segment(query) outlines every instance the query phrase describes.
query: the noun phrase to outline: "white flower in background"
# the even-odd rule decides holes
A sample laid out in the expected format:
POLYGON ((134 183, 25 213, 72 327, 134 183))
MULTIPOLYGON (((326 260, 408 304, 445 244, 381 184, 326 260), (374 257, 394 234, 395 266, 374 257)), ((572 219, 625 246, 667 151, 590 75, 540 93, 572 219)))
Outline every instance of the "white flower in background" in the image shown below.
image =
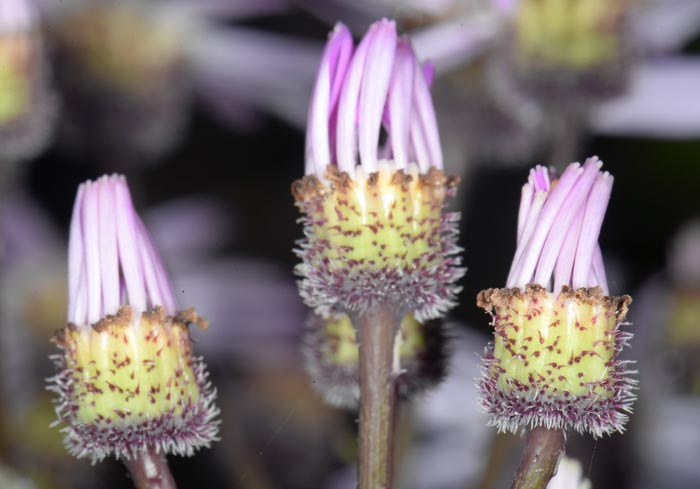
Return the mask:
POLYGON ((556 473, 547 486, 547 489, 592 489, 591 481, 584 476, 581 464, 576 460, 563 455, 558 465, 556 473))

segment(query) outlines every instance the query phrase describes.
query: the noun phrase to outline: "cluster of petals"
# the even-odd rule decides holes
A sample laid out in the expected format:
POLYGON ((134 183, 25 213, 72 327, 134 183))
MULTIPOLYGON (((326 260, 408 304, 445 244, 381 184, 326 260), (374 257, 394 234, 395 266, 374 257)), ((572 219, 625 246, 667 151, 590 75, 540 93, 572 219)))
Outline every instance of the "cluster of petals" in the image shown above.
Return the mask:
POLYGON ((109 315, 115 314, 122 305, 130 305, 135 312, 143 312, 161 305, 167 314, 173 315, 177 312, 173 291, 161 260, 145 227, 133 206, 125 178, 118 174, 83 183, 79 188, 74 206, 69 239, 69 294, 68 321, 80 327, 86 327, 109 315))
POLYGON ((361 166, 366 174, 377 171, 379 160, 394 160, 397 169, 406 169, 411 162, 417 164, 422 174, 432 168, 442 169, 443 159, 434 109, 429 91, 434 69, 430 63, 420 64, 415 56, 410 40, 397 36, 395 22, 385 19, 372 24, 359 45, 355 48, 350 31, 340 22, 331 33, 323 54, 310 104, 306 142, 305 172, 322 178, 328 165, 336 165, 339 170, 353 177, 357 166, 361 166))
POLYGON ((523 186, 518 219, 517 247, 507 281, 507 287, 522 287, 533 282, 557 293, 564 285, 575 289, 600 286, 604 293, 608 293, 607 281, 598 239, 613 185, 613 177, 607 172, 601 172, 602 162, 596 157, 591 157, 582 165, 575 163, 569 165, 558 180, 552 181, 548 169, 538 166, 531 170, 528 183, 523 186))

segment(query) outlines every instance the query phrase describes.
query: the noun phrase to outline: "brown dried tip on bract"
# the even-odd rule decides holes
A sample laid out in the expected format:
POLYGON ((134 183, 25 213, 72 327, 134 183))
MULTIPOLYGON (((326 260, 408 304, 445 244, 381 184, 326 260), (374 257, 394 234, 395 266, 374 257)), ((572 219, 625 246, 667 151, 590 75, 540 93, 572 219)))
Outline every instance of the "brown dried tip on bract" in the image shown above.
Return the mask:
MULTIPOLYGON (((337 190, 343 191, 352 187, 352 179, 347 172, 340 171, 336 166, 330 165, 326 170, 324 176, 328 183, 325 184, 313 175, 308 175, 293 182, 291 188, 292 195, 297 203, 305 202, 315 197, 326 195, 330 186, 331 191, 337 190)), ((455 189, 458 185, 461 178, 457 175, 445 175, 443 171, 435 168, 430 168, 427 174, 418 174, 420 185, 435 189, 455 189)), ((400 169, 395 171, 391 178, 391 184, 400 186, 404 191, 415 178, 401 169, 400 169)), ((367 176, 366 183, 368 189, 374 189, 379 181, 379 172, 372 172, 367 176)))
POLYGON ((179 312, 175 318, 175 322, 179 323, 185 326, 192 324, 196 324, 199 330, 203 331, 209 328, 210 322, 209 320, 201 316, 195 311, 194 307, 191 307, 183 311, 179 312))
MULTIPOLYGON (((593 305, 602 303, 608 311, 615 311, 617 323, 624 322, 632 301, 632 297, 628 295, 616 296, 605 296, 601 287, 597 287, 573 289, 564 285, 559 295, 569 299, 574 299, 578 302, 593 305)), ((536 284, 526 284, 524 293, 520 288, 489 288, 478 293, 476 301, 477 306, 483 309, 488 313, 492 313, 494 308, 507 307, 513 298, 522 299, 526 297, 535 298, 549 294, 544 287, 536 284)))

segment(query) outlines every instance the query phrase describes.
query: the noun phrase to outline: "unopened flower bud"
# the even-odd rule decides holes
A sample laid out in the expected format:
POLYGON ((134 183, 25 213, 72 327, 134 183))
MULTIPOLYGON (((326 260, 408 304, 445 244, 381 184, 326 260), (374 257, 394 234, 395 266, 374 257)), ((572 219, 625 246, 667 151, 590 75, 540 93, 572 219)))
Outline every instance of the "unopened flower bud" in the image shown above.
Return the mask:
POLYGON ((188 326, 193 322, 204 329, 208 323, 191 309, 178 312, 170 283, 150 237, 132 205, 125 179, 116 175, 81 184, 76 201, 71 227, 69 251, 69 302, 68 325, 55 334, 54 341, 63 352, 54 357, 59 373, 52 380, 50 389, 57 393, 56 410, 60 423, 65 423, 65 444, 72 454, 98 461, 109 455, 129 458, 146 449, 189 456, 198 448, 209 445, 216 439, 218 410, 214 404, 215 392, 208 380, 203 360, 193 355, 188 326))
POLYGON ((602 164, 597 158, 590 158, 583 167, 571 164, 557 181, 551 183, 547 169, 538 167, 531 171, 530 182, 524 186, 518 224, 518 245, 506 288, 481 291, 476 303, 491 314, 495 331, 494 341, 484 353, 483 377, 480 383, 482 404, 492 417, 491 422, 501 430, 515 432, 522 427, 540 427, 588 432, 596 437, 623 429, 632 405, 634 383, 627 362, 618 357, 632 335, 622 329, 631 299, 628 295, 608 296, 605 272, 597 241, 612 187, 612 176, 598 170, 602 164))

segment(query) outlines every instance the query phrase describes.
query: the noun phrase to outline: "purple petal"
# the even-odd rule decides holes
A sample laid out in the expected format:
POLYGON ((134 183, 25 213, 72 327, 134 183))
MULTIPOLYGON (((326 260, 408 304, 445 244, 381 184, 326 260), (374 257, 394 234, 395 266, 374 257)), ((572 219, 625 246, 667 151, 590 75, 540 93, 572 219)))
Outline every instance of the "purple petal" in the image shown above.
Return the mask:
POLYGON ((387 144, 386 147, 390 147, 397 169, 405 169, 411 161, 409 160, 410 148, 410 120, 412 108, 412 92, 414 81, 415 64, 414 57, 410 44, 404 40, 400 40, 397 47, 388 102, 389 119, 396 122, 389 127, 389 132, 391 140, 391 145, 387 144))
POLYGON ((138 257, 136 235, 135 213, 128 188, 124 177, 119 177, 118 184, 115 191, 116 196, 117 243, 124 284, 128 303, 138 311, 145 311, 148 307, 141 263, 138 257))
POLYGON ((612 190, 613 176, 606 172, 598 176, 586 204, 581 233, 577 248, 572 279, 573 288, 588 287, 601 284, 589 284, 589 278, 592 268, 593 258, 601 228, 612 190))
POLYGON ((87 294, 88 303, 87 308, 87 324, 92 324, 100 320, 103 316, 101 293, 101 283, 99 237, 99 190, 101 179, 95 182, 87 182, 82 210, 83 231, 85 255, 87 294))
POLYGON ((84 262, 83 234, 82 229, 82 204, 84 197, 86 188, 86 184, 81 184, 78 189, 73 208, 70 226, 68 252, 68 321, 77 324, 82 324, 82 322, 77 316, 77 303, 79 296, 80 284, 84 262))
POLYGON ((518 214, 517 231, 517 243, 521 242, 526 220, 532 203, 533 195, 533 187, 528 183, 522 187, 520 205, 518 214))
POLYGON ((98 185, 99 207, 99 233, 100 265, 103 307, 103 314, 115 314, 120 306, 120 290, 119 267, 117 247, 115 209, 116 200, 114 191, 115 183, 111 180, 116 177, 108 177, 98 185))
POLYGON ((574 261, 584 215, 585 206, 580 206, 567 232, 558 257, 554 272, 554 277, 553 292, 558 293, 564 285, 570 285, 574 261))
POLYGON ((332 162, 330 144, 331 135, 329 125, 330 116, 335 106, 352 50, 352 38, 346 27, 339 23, 334 29, 324 50, 309 108, 309 116, 307 126, 306 149, 306 174, 314 173, 318 176, 323 176, 326 166, 332 162))
POLYGON ((359 145, 360 161, 366 173, 377 171, 377 150, 380 134, 380 129, 391 77, 396 47, 396 30, 394 22, 384 19, 373 25, 370 29, 376 29, 372 42, 369 46, 362 79, 359 103, 359 145))
POLYGON ((339 170, 346 172, 351 176, 355 175, 356 155, 356 140, 357 114, 359 97, 368 49, 377 32, 376 25, 372 25, 355 52, 342 88, 338 108, 336 143, 337 163, 339 170))
POLYGON ((443 169, 443 157, 436 117, 433 104, 426 81, 421 70, 418 70, 414 82, 414 103, 419 119, 420 126, 425 137, 426 144, 430 160, 430 166, 440 169, 443 169))
POLYGON ((602 288, 604 295, 609 295, 609 291, 603 257, 602 254, 601 249, 599 244, 596 244, 593 257, 593 271, 595 275, 596 284, 597 284, 602 288))

